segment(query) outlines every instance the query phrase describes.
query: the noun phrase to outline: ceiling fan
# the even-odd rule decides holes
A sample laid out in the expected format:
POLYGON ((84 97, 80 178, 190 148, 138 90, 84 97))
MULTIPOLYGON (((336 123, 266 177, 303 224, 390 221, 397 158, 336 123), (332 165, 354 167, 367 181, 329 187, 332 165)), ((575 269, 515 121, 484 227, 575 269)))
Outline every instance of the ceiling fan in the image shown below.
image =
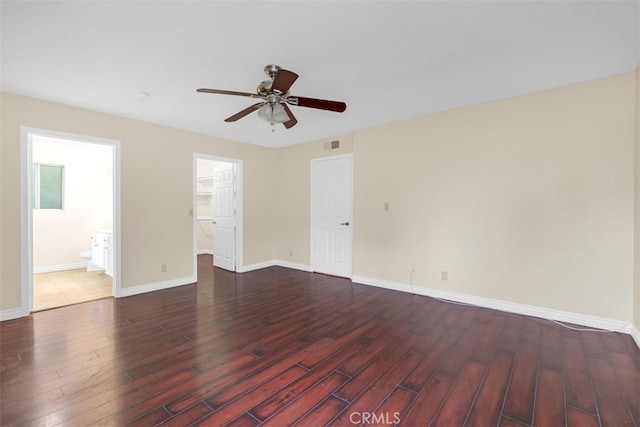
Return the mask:
POLYGON ((343 102, 296 96, 290 95, 289 90, 299 76, 295 73, 272 64, 265 66, 264 71, 271 78, 260 83, 257 87, 256 93, 252 93, 203 88, 197 89, 197 92, 242 96, 260 99, 261 101, 227 118, 224 122, 234 122, 257 110, 259 117, 272 124, 281 123, 288 129, 296 125, 297 121, 288 105, 290 105, 339 112, 345 111, 347 105, 343 102))

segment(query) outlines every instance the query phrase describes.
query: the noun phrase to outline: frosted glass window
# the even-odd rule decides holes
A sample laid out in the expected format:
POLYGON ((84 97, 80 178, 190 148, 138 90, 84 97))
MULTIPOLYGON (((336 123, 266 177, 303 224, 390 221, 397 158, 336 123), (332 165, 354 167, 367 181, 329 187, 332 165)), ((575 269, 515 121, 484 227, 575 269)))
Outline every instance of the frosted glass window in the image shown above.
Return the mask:
POLYGON ((33 197, 32 202, 35 209, 63 209, 64 179, 64 166, 58 165, 54 165, 34 164, 34 175, 33 179, 34 185, 33 197))

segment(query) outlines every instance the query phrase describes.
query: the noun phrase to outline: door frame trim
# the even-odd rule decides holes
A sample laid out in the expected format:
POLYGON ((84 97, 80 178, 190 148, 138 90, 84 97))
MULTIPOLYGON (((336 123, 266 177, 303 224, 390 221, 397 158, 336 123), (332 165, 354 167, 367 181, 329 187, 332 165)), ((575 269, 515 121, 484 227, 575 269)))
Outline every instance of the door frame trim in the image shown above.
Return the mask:
POLYGON ((194 259, 193 266, 193 277, 197 278, 197 194, 197 160, 199 159, 230 163, 235 165, 236 206, 235 218, 236 228, 235 236, 234 263, 234 272, 241 272, 243 268, 243 169, 243 160, 199 153, 193 153, 192 168, 192 195, 193 199, 192 203, 193 215, 193 255, 194 259))
MULTIPOLYGON (((353 160, 353 153, 348 153, 339 155, 323 157, 311 159, 310 166, 310 188, 309 190, 310 198, 310 266, 312 271, 315 272, 317 267, 317 257, 318 255, 314 244, 316 240, 314 230, 317 224, 314 218, 314 204, 315 196, 313 172, 314 165, 322 162, 342 159, 347 158, 351 160, 351 216, 351 222, 353 225, 354 197, 354 190, 353 179, 354 175, 353 160)), ((351 262, 349 268, 349 272, 348 279, 353 276, 354 253, 353 236, 353 226, 349 226, 349 238, 351 242, 351 262)))
POLYGON ((114 255, 114 268, 112 280, 112 296, 121 297, 121 165, 121 152, 120 141, 116 140, 50 130, 20 126, 20 176, 21 240, 21 306, 22 314, 26 316, 33 310, 33 214, 31 198, 32 190, 32 164, 33 146, 32 137, 37 136, 70 140, 85 143, 112 146, 113 211, 112 216, 113 221, 114 255))

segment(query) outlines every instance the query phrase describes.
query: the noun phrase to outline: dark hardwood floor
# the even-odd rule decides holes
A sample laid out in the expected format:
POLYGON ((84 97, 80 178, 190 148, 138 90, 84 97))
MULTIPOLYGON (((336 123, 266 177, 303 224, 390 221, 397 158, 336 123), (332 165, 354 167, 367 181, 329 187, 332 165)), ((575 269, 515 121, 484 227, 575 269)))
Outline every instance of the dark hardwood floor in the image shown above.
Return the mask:
POLYGON ((334 425, 497 426, 543 425, 608 426, 640 425, 640 352, 629 336, 615 333, 576 332, 548 321, 474 307, 451 304, 420 296, 353 284, 348 280, 275 267, 243 274, 234 274, 211 267, 211 256, 199 256, 199 283, 121 299, 104 299, 37 313, 0 324, 0 425, 166 425, 305 426, 334 425))

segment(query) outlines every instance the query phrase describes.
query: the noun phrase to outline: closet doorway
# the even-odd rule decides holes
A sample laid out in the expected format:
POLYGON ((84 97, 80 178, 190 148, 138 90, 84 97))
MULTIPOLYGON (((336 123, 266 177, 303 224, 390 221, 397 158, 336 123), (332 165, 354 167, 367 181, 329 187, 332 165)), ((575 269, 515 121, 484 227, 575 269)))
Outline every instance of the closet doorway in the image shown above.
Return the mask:
POLYGON ((194 274, 197 274, 197 256, 204 255, 211 255, 213 265, 220 268, 231 271, 237 271, 241 265, 242 243, 242 162, 239 160, 199 154, 194 154, 194 251, 194 274))

